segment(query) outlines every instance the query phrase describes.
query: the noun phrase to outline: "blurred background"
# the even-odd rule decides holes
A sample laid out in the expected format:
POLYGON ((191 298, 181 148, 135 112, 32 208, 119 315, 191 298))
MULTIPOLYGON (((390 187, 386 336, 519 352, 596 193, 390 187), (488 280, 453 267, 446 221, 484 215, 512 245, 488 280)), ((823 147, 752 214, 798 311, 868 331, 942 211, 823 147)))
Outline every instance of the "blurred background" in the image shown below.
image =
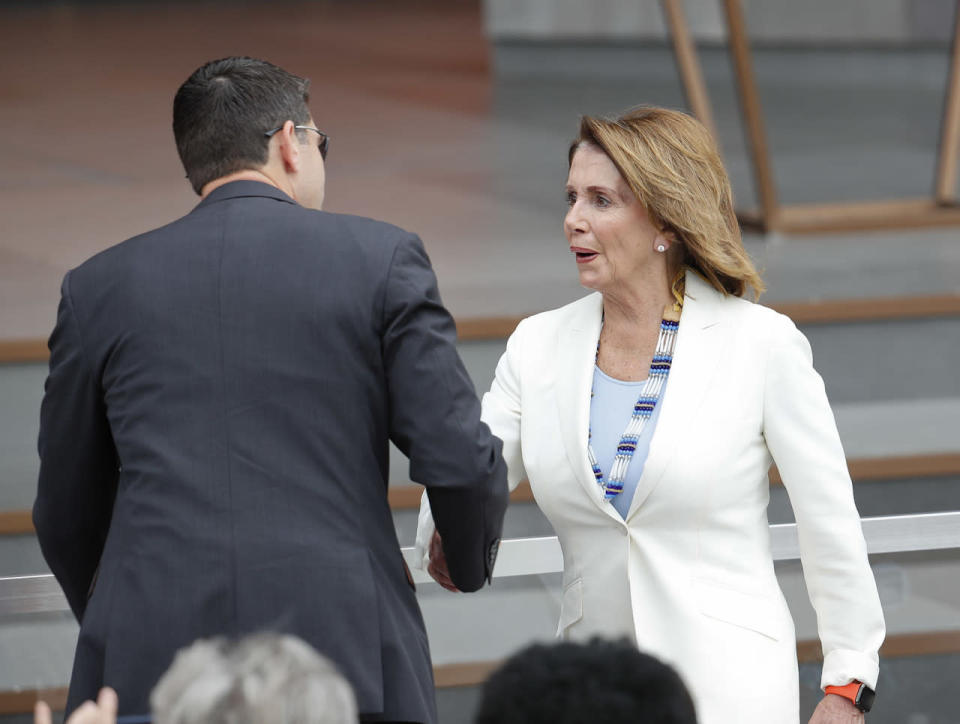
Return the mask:
MULTIPOLYGON (((589 0, 417 0, 16 2, 0 0, 0 518, 0 629, 0 723, 22 722, 39 694, 62 706, 77 630, 63 604, 36 575, 47 573, 28 519, 37 475, 37 418, 46 370, 46 338, 52 329, 63 273, 96 252, 186 213, 197 203, 177 158, 171 130, 171 105, 176 88, 199 64, 227 55, 253 55, 311 79, 313 118, 330 136, 326 209, 384 219, 420 234, 433 260, 444 300, 458 321, 461 352, 480 392, 487 388, 507 337, 519 318, 583 296, 562 232, 567 147, 582 114, 614 113, 640 103, 687 109, 705 101, 743 212, 745 241, 770 288, 761 301, 791 315, 808 336, 834 406, 863 517, 960 511, 960 215, 954 203, 957 144, 952 45, 957 26, 956 0, 589 0), (676 38, 693 40, 685 55, 673 52, 676 38), (683 76, 678 57, 696 70, 683 76)), ((920 552, 907 536, 898 550, 871 556, 889 624, 873 723, 922 724, 960 723, 953 690, 960 673, 960 556, 954 546, 920 552)), ((422 583, 419 594, 431 639, 443 724, 470 722, 480 682, 493 665, 530 640, 552 638, 559 610, 559 575, 551 573, 500 579, 479 595, 456 596, 422 583)), ((798 561, 779 562, 778 573, 797 622, 804 714, 808 717, 818 697, 820 648, 798 561)), ((419 488, 410 484, 404 459, 393 456, 391 494, 400 544, 412 545, 419 488)), ((553 534, 522 486, 508 515, 506 538, 553 534)), ((770 522, 793 521, 785 493, 772 481, 770 522)))

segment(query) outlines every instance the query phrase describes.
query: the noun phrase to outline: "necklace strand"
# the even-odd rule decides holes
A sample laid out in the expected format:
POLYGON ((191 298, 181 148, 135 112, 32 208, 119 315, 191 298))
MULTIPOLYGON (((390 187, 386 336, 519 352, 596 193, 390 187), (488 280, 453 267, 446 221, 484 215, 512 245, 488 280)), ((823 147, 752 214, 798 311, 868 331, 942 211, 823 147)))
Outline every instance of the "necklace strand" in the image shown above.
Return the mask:
MULTIPOLYGON (((634 406, 631 417, 620 439, 609 476, 605 477, 596 457, 592 444, 592 427, 588 434, 588 456, 596 481, 604 491, 606 500, 610 500, 622 492, 628 468, 643 430, 653 413, 661 397, 670 371, 679 321, 669 317, 680 316, 670 310, 665 315, 661 322, 656 349, 652 360, 648 377, 634 406)), ((596 355, 599 356, 599 341, 596 355)))
MULTIPOLYGON (((622 492, 626 474, 641 435, 662 396, 671 367, 685 292, 685 268, 681 268, 673 279, 671 290, 676 302, 670 307, 666 307, 661 321, 657 344, 648 375, 624 432, 619 441, 609 477, 605 477, 596 457, 592 444, 592 425, 588 430, 588 456, 596 481, 603 491, 607 500, 611 500, 622 492)), ((599 357, 600 342, 598 338, 595 367, 599 357)), ((595 393, 591 387, 591 399, 595 393)))

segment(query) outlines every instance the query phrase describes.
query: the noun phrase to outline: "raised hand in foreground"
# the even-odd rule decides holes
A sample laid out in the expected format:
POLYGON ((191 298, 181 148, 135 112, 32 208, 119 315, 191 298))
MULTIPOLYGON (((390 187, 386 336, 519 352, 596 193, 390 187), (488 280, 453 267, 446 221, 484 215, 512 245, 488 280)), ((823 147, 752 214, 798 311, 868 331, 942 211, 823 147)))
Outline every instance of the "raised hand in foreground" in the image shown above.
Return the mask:
MULTIPOLYGON (((105 687, 100 690, 96 704, 88 700, 75 710, 67 720, 65 724, 115 724, 117 719, 118 699, 116 692, 111 687, 105 687)), ((50 707, 46 702, 38 701, 34 711, 34 724, 52 724, 52 715, 50 707)))

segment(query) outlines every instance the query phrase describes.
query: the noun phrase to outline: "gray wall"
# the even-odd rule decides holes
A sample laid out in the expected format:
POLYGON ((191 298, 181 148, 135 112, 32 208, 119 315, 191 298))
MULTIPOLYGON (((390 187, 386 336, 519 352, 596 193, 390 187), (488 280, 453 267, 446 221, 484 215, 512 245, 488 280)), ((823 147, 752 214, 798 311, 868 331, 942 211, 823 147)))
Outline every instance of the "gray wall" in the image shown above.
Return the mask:
MULTIPOLYGON (((952 28, 954 3, 948 0, 785 0, 742 0, 750 37, 757 43, 799 44, 909 45, 946 42, 952 28)), ((484 0, 487 33, 493 41, 511 40, 628 39, 664 39, 666 32, 660 1, 654 0, 484 0)), ((726 33, 720 0, 686 0, 684 6, 691 31, 696 39, 715 43, 725 41, 726 33)))

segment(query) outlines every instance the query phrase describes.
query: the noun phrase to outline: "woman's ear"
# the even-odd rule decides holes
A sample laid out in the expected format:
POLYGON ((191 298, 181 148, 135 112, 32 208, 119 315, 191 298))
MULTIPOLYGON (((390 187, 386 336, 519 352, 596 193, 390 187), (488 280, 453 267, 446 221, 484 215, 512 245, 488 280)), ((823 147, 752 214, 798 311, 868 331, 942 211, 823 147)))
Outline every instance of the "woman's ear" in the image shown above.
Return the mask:
POLYGON ((678 238, 676 232, 669 227, 665 226, 659 230, 654 239, 654 250, 660 253, 666 253, 672 246, 678 242, 678 238))

